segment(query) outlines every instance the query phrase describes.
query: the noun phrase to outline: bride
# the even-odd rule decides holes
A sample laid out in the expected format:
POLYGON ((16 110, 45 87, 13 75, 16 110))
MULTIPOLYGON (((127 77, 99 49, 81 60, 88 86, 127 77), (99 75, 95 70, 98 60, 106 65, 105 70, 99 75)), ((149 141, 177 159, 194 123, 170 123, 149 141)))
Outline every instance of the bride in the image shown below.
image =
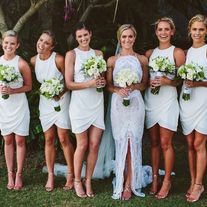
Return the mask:
POLYGON ((142 181, 142 139, 144 126, 145 108, 142 96, 140 92, 146 88, 147 82, 147 58, 134 52, 133 47, 136 37, 136 31, 133 25, 127 24, 123 24, 119 29, 117 33, 118 40, 121 47, 121 51, 118 55, 110 57, 107 62, 108 67, 107 74, 107 84, 108 90, 112 93, 111 110, 111 120, 113 136, 115 141, 115 178, 113 194, 112 198, 116 199, 129 200, 131 197, 132 193, 138 196, 145 196, 141 193, 142 181), (138 78, 138 83, 129 85, 125 88, 121 87, 117 84, 116 78, 122 70, 126 69, 130 69, 130 74, 134 73, 138 78), (126 106, 122 105, 123 99, 128 96, 130 97, 130 104, 126 106))

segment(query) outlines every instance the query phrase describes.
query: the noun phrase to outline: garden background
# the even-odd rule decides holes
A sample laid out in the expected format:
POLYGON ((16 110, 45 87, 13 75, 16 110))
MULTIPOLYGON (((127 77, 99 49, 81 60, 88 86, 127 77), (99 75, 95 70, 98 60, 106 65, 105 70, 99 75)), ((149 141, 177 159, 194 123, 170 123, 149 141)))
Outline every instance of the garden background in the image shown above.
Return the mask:
MULTIPOLYGON (((0 35, 9 29, 19 32, 21 46, 18 50, 18 54, 28 61, 32 56, 36 54, 36 41, 43 30, 50 29, 54 31, 57 39, 57 44, 55 50, 64 56, 66 51, 76 46, 72 33, 75 24, 79 21, 85 21, 92 27, 93 35, 91 44, 92 48, 101 49, 106 59, 115 53, 117 44, 116 33, 117 29, 121 24, 130 23, 134 25, 138 32, 135 48, 136 51, 142 54, 148 49, 156 47, 156 40, 153 23, 159 18, 165 16, 169 16, 173 18, 176 26, 176 33, 173 39, 173 44, 185 50, 189 47, 191 43, 187 33, 187 25, 190 18, 199 13, 207 15, 207 0, 98 0, 0 0, 0 35)), ((112 189, 111 181, 112 177, 102 180, 94 181, 95 192, 97 193, 96 197, 91 199, 78 199, 73 192, 64 192, 61 187, 64 185, 65 179, 61 177, 56 178, 55 186, 57 187, 54 192, 50 193, 45 192, 44 187, 47 175, 41 172, 42 168, 45 164, 44 159, 44 138, 39 119, 38 104, 39 99, 38 84, 33 75, 33 90, 27 94, 30 106, 31 116, 30 131, 30 135, 27 139, 27 154, 24 179, 25 187, 21 192, 9 191, 6 189, 7 175, 4 158, 3 147, 3 140, 0 136, 0 206, 28 206, 32 207, 41 206, 66 206, 70 207, 83 206, 147 206, 170 206, 175 207, 192 206, 207 207, 207 196, 205 192, 200 201, 194 204, 189 204, 185 201, 184 194, 188 187, 189 179, 189 175, 187 162, 186 145, 185 141, 181 132, 180 127, 174 141, 175 151, 176 153, 174 170, 176 174, 173 179, 172 191, 167 199, 159 201, 148 195, 143 199, 133 197, 130 202, 115 201, 111 199, 112 189)), ((143 164, 150 164, 150 155, 148 135, 145 130, 143 141, 143 164)), ((57 153, 57 162, 64 164, 62 151, 58 142, 56 143, 57 153)), ((70 133, 72 142, 76 145, 74 135, 70 133)), ((148 193, 148 187, 143 191, 148 193)), ((105 94, 107 101, 107 91, 105 94)), ((207 188, 206 181, 204 186, 207 188)), ((2 51, 0 48, 0 55, 2 51)))

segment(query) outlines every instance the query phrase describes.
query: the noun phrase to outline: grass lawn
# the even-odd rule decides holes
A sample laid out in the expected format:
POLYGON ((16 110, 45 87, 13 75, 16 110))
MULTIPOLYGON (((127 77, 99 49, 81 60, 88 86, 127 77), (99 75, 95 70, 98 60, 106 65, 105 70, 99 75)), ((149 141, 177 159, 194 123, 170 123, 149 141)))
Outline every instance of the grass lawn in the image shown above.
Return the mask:
MULTIPOLYGON (((77 198, 74 191, 63 192, 62 187, 65 182, 65 178, 61 177, 55 177, 55 184, 56 188, 53 192, 49 193, 45 191, 44 186, 46 181, 47 175, 42 173, 41 170, 44 164, 44 154, 42 151, 32 152, 33 153, 27 152, 27 158, 24 173, 24 181, 25 187, 20 191, 10 191, 6 189, 7 179, 7 174, 5 166, 4 156, 0 154, 0 207, 21 207, 25 206, 32 207, 79 207, 83 206, 88 207, 108 207, 112 206, 133 207, 185 207, 190 206, 195 207, 207 207, 207 191, 204 192, 199 202, 191 204, 187 203, 184 196, 189 183, 189 175, 187 161, 186 147, 184 138, 177 135, 174 140, 175 154, 175 164, 174 171, 176 174, 173 178, 172 190, 169 197, 163 200, 159 201, 147 194, 149 187, 142 190, 146 193, 146 198, 139 198, 134 196, 130 201, 121 201, 112 200, 111 197, 112 191, 111 178, 103 180, 97 180, 93 181, 94 190, 97 195, 93 198, 81 199, 77 198)), ((143 140, 143 164, 149 164, 149 158, 150 154, 149 147, 149 142, 146 133, 143 140)), ((62 161, 62 153, 58 153, 58 161, 62 161)), ((207 185, 205 184, 206 189, 207 189, 207 185)))

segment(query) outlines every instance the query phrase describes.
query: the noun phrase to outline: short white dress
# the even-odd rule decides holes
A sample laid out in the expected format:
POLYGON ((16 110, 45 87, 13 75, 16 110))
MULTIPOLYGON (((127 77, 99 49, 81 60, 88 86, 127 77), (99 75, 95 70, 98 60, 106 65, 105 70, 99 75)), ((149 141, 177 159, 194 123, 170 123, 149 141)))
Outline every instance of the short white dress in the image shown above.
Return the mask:
MULTIPOLYGON (((111 109, 111 117, 112 131, 115 142, 115 177, 113 182, 114 186, 112 199, 120 199, 123 190, 124 174, 127 151, 130 142, 131 156, 132 175, 131 186, 132 190, 135 195, 143 197, 145 194, 141 193, 142 181, 142 141, 144 125, 145 112, 145 108, 143 99, 141 94, 139 90, 135 90, 130 93, 130 105, 126 107, 123 104, 123 98, 115 93, 112 94, 111 109)), ((113 80, 121 69, 129 68, 137 73, 138 75, 139 82, 141 82, 143 74, 141 66, 139 60, 134 56, 119 56, 116 61, 115 66, 113 72, 113 80)), ((114 86, 118 84, 114 82, 114 86)))
MULTIPOLYGON (((193 130, 195 130, 200 133, 203 134, 207 135, 207 87, 193 87, 190 96, 190 100, 186 101, 183 100, 182 96, 184 88, 184 86, 183 85, 182 90, 180 96, 180 118, 183 131, 183 134, 186 135, 190 134, 193 130)), ((192 47, 188 50, 186 58, 186 64, 188 64, 192 62, 195 63, 204 68, 205 78, 206 80, 207 78, 207 45, 205 45, 199 48, 194 48, 192 47)))
MULTIPOLYGON (((61 109, 60 111, 55 111, 54 108, 54 100, 45 98, 44 96, 40 95, 39 109, 40 113, 40 119, 43 130, 45 133, 51 126, 55 125, 60 128, 66 129, 70 129, 70 122, 68 112, 70 97, 70 96, 69 92, 65 92, 61 97, 59 101, 59 102, 61 109)), ((55 62, 56 53, 52 52, 51 56, 46 60, 42 60, 39 58, 39 54, 37 55, 35 65, 35 72, 38 82, 43 83, 44 80, 49 80, 53 78, 56 78, 60 80, 64 79, 62 74, 58 69, 55 62)))
MULTIPOLYGON (((11 94, 8 99, 3 99, 1 94, 0 97, 0 127, 2 136, 8 135, 12 133, 22 136, 27 136, 29 135, 29 131, 30 115, 28 103, 25 93, 17 93, 15 94, 11 94)), ((6 60, 2 55, 0 58, 0 65, 6 65, 12 67, 14 67, 17 72, 20 72, 18 67, 19 59, 20 58, 17 54, 12 60, 6 60)), ((20 73, 20 77, 18 81, 18 82, 8 85, 12 88, 19 88, 23 86, 23 79, 20 73)))
MULTIPOLYGON (((84 89, 78 90, 73 90, 71 96, 71 100, 69 108, 69 113, 71 122, 72 130, 73 133, 81 133, 85 131, 92 125, 96 127, 101 129, 105 129, 104 118, 104 101, 103 94, 102 92, 98 92, 97 93, 96 88, 88 88, 84 89)), ((84 74, 83 69, 82 71, 83 63, 89 58, 95 55, 95 52, 92 48, 88 51, 83 51, 77 48, 74 49, 76 56, 74 70, 74 82, 85 82, 89 80, 91 78, 86 77, 84 74)))
MULTIPOLYGON (((145 98, 146 120, 146 128, 148 129, 152 127, 156 124, 159 124, 161 127, 166 128, 172 131, 177 131, 179 112, 179 106, 177 98, 177 91, 176 87, 172 86, 161 86, 160 89, 159 94, 155 95, 151 93, 151 89, 149 86, 146 90, 144 100, 145 98)), ((164 57, 168 57, 171 63, 175 65, 174 58, 174 46, 169 47, 169 48, 161 50, 159 48, 155 48, 149 60, 149 66, 151 66, 152 62, 153 59, 159 56, 164 57)), ((154 74, 150 73, 150 78, 152 78, 154 74)), ((169 78, 173 79, 175 77, 171 75, 169 78)))

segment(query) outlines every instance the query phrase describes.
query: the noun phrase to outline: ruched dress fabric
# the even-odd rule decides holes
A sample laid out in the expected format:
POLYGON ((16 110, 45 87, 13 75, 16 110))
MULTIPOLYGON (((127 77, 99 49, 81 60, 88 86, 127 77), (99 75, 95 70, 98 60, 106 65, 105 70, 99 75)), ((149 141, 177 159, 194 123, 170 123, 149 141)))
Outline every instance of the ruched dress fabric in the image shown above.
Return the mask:
MULTIPOLYGON (((207 87, 193 87, 190 96, 190 100, 186 101, 183 100, 182 96, 184 88, 184 84, 180 95, 180 118, 184 136, 189 134, 194 130, 202 134, 207 134, 207 87)), ((192 47, 188 50, 186 58, 186 64, 195 63, 203 67, 205 76, 205 79, 207 79, 207 45, 205 45, 199 48, 194 48, 192 47)))
MULTIPOLYGON (((70 96, 69 92, 65 92, 61 97, 59 101, 60 106, 61 110, 59 111, 55 111, 54 106, 54 100, 52 99, 48 99, 45 97, 41 95, 40 96, 39 108, 40 114, 40 119, 43 130, 45 133, 51 126, 55 125, 60 128, 65 129, 69 129, 71 128, 70 123, 68 112, 69 106, 70 96)), ((58 80, 63 80, 63 76, 61 72, 58 69, 55 62, 56 53, 54 51, 47 60, 42 60, 39 58, 39 54, 37 55, 35 65, 35 72, 37 80, 42 84, 44 80, 49 80, 53 78, 60 79, 58 80)))
MULTIPOLYGON (((0 127, 2 136, 8 135, 12 133, 22 136, 26 136, 29 135, 29 129, 30 115, 27 98, 25 93, 17 93, 15 94, 10 94, 8 99, 3 99, 1 94, 0 97, 0 127)), ((12 67, 14 67, 16 71, 20 73, 19 68, 18 65, 19 60, 19 56, 16 55, 12 60, 5 60, 3 56, 0 57, 0 65, 4 65, 12 67)), ((21 75, 22 74, 20 74, 20 78, 16 81, 8 85, 12 88, 19 88, 23 86, 23 79, 21 75)))
MULTIPOLYGON (((139 90, 135 90, 130 93, 130 105, 126 107, 123 104, 123 98, 115 93, 112 94, 111 111, 111 117, 112 131, 115 142, 115 177, 113 183, 114 186, 112 199, 120 199, 123 189, 124 176, 125 164, 128 147, 130 145, 131 158, 132 174, 131 187, 134 194, 138 196, 145 196, 141 193, 142 181, 142 142, 144 123, 145 111, 144 102, 141 94, 139 90)), ((123 69, 129 68, 133 71, 135 71, 138 75, 139 82, 141 82, 143 74, 141 66, 139 60, 134 56, 118 56, 115 65, 113 72, 113 79, 123 69)), ((114 82, 114 85, 118 86, 117 83, 114 82)))
MULTIPOLYGON (((156 124, 158 124, 162 127, 168 129, 172 131, 177 131, 179 112, 179 106, 177 96, 178 98, 176 87, 172 86, 168 86, 164 85, 166 86, 161 86, 160 89, 159 94, 155 95, 151 93, 151 88, 149 87, 146 89, 145 94, 145 98, 146 120, 146 128, 148 129, 152 127, 156 124)), ((152 66, 152 60, 157 57, 168 57, 171 63, 175 65, 174 58, 174 46, 169 47, 169 48, 161 50, 159 48, 155 48, 149 60, 149 66, 152 66)), ((172 75, 167 78, 173 79, 175 75, 172 75)), ((150 78, 152 79, 153 75, 154 74, 150 72, 150 78)))
MULTIPOLYGON (((104 118, 104 101, 103 94, 102 92, 98 92, 97 93, 96 88, 88 88, 84 89, 78 90, 73 90, 71 96, 71 100, 69 108, 69 113, 71 121, 72 131, 74 133, 81 133, 85 131, 92 125, 96 127, 101 129, 105 129, 104 118)), ((83 67, 84 62, 92 56, 95 56, 95 52, 92 48, 88 51, 83 51, 77 48, 74 49, 75 53, 75 57, 74 76, 74 82, 80 83, 81 82, 85 82, 91 79, 84 74, 83 67)))

